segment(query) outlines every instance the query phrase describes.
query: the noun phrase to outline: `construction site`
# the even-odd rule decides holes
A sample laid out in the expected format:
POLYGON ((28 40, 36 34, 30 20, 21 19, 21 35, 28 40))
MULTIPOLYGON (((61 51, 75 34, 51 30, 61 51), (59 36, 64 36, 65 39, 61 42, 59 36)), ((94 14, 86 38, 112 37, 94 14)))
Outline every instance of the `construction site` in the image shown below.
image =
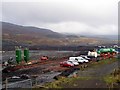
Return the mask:
POLYGON ((8 0, 4 0, 0 2, 1 6, 0 27, 1 32, 0 39, 1 40, 0 44, 0 77, 0 89, 5 90, 25 90, 29 89, 32 90, 41 89, 45 90, 58 89, 83 89, 81 90, 88 89, 92 90, 95 89, 120 90, 120 48, 119 41, 120 43, 119 26, 119 19, 120 13, 118 12, 120 9, 120 4, 118 0, 65 0, 8 0))
POLYGON ((99 65, 99 62, 107 60, 111 62, 113 63, 110 66, 108 61, 106 67, 108 67, 104 70, 104 69, 99 70, 94 70, 94 73, 99 73, 96 75, 104 74, 102 75, 106 74, 104 73, 109 74, 113 72, 111 71, 119 67, 117 66, 119 56, 118 58, 119 53, 118 48, 106 48, 100 47, 96 48, 92 49, 94 50, 86 51, 81 51, 83 52, 77 51, 31 51, 27 48, 23 49, 19 48, 18 47, 15 51, 3 52, 3 61, 2 66, 3 68, 2 73, 3 89, 8 88, 33 88, 38 87, 36 86, 42 87, 47 83, 53 82, 57 80, 59 80, 59 78, 64 77, 68 78, 72 77, 76 78, 77 73, 81 74, 79 75, 81 76, 85 76, 89 74, 87 73, 83 73, 82 71, 86 68, 92 67, 90 66, 95 64, 93 63, 98 63, 99 65), (103 72, 101 71, 102 70, 103 70, 103 72), (107 72, 106 70, 107 68, 107 72))

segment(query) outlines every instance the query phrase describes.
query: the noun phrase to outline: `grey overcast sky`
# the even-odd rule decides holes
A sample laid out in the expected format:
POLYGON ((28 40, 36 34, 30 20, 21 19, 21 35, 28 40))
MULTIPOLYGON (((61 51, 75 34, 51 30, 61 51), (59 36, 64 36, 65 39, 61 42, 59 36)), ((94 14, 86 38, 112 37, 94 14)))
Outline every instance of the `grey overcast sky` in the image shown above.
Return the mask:
POLYGON ((118 33, 118 25, 117 27, 118 19, 118 1, 120 0, 28 0, 6 0, 2 1, 2 17, 0 17, 0 20, 3 21, 21 25, 28 26, 35 26, 37 27, 50 29, 56 32, 65 33, 83 34, 87 34, 94 35, 94 34, 99 35, 117 35, 118 33))

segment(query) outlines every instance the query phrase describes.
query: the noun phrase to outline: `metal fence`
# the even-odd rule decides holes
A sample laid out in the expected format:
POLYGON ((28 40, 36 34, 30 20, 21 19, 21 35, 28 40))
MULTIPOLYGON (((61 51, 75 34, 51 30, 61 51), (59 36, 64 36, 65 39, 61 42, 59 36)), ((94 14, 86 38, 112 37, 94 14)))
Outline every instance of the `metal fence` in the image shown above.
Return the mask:
POLYGON ((20 81, 12 82, 10 82, 9 78, 7 79, 6 80, 2 86, 3 90, 6 89, 10 90, 14 90, 16 88, 22 88, 20 89, 24 88, 29 89, 31 90, 33 86, 40 85, 42 85, 46 83, 46 82, 50 82, 54 81, 53 77, 60 74, 60 72, 52 72, 54 73, 49 73, 43 74, 35 78, 28 79, 20 81))
POLYGON ((11 83, 8 82, 3 85, 2 88, 5 89, 10 89, 11 90, 15 88, 30 88, 31 90, 32 86, 32 80, 31 79, 27 79, 27 80, 20 81, 11 83))

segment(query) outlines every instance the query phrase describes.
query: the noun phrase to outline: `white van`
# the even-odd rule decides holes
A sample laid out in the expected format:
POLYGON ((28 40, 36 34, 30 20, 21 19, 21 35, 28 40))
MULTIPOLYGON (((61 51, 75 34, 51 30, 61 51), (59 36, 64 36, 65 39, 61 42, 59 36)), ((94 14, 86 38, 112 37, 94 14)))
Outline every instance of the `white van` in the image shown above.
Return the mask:
POLYGON ((87 62, 85 63, 90 62, 82 57, 69 57, 69 60, 74 60, 78 62, 78 63, 82 63, 87 62))

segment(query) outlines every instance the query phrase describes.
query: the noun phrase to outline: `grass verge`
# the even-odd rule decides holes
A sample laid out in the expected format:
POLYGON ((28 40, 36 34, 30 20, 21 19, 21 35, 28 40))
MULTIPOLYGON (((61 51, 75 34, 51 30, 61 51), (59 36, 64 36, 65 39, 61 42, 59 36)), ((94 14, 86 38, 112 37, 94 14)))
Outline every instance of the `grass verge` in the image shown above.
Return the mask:
POLYGON ((111 73, 111 74, 104 77, 103 76, 103 80, 110 86, 108 87, 113 87, 113 84, 118 83, 120 83, 120 68, 116 69, 111 73))
POLYGON ((91 68, 97 68, 102 65, 110 64, 118 60, 117 58, 113 58, 111 59, 107 59, 101 60, 97 62, 91 62, 87 64, 87 68, 82 68, 80 67, 81 70, 85 70, 91 68))
POLYGON ((73 77, 69 78, 62 78, 56 81, 50 83, 46 83, 44 86, 44 87, 49 88, 63 88, 62 85, 63 84, 71 84, 75 82, 73 81, 80 80, 88 80, 92 78, 90 77, 73 77))

